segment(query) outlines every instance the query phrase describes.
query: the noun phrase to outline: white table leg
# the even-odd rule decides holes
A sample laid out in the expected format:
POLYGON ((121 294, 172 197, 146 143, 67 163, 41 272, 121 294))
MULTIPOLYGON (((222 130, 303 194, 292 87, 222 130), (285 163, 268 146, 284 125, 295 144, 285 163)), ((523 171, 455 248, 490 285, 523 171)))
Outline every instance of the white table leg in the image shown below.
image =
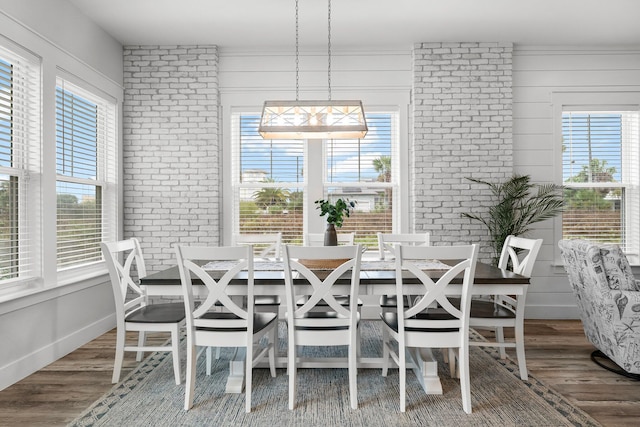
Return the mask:
POLYGON ((234 357, 231 359, 229 367, 229 374, 226 385, 226 393, 243 393, 245 382, 245 370, 246 348, 235 348, 234 357))
POLYGON ((430 348, 410 348, 409 352, 414 362, 414 372, 418 380, 422 386, 426 394, 443 394, 442 386, 438 374, 438 366, 432 351, 430 348))

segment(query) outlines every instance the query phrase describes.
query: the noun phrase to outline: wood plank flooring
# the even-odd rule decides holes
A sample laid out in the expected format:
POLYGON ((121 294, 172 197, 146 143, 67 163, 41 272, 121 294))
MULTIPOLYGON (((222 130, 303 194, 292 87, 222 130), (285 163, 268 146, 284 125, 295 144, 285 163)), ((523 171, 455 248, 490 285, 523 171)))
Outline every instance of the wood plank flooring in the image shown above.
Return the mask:
MULTIPOLYGON (((589 356, 593 349, 584 336, 580 320, 527 320, 525 327, 527 362, 530 373, 553 388, 605 426, 637 426, 640 419, 640 383, 609 372, 592 363, 589 356)), ((0 427, 60 426, 65 425, 111 388, 111 380, 115 334, 112 330, 34 374, 0 392, 0 427)), ((125 356, 125 367, 122 378, 136 365, 135 355, 131 352, 125 356)), ((166 340, 165 336, 157 335, 152 339, 159 342, 166 340)))

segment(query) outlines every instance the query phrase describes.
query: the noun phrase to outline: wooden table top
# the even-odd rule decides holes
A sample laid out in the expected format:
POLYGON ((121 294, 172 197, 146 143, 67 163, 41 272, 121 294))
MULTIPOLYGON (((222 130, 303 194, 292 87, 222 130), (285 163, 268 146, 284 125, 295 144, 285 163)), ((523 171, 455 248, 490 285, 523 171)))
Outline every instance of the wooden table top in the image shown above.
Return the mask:
MULTIPOLYGON (((521 275, 483 263, 478 262, 476 266, 474 284, 495 284, 526 285, 530 283, 530 279, 521 275)), ((180 285, 180 278, 177 266, 173 266, 161 271, 153 273, 140 280, 141 285, 150 285, 154 286, 165 285, 180 285)), ((395 281, 395 270, 382 270, 369 269, 360 271, 360 285, 388 284, 395 281)), ((280 283, 284 280, 284 271, 269 270, 254 270, 254 284, 259 286, 280 283)), ((434 279, 438 279, 442 274, 444 270, 427 270, 427 274, 434 279)), ((247 274, 241 271, 234 280, 239 282, 246 281, 247 274)), ((406 271, 405 282, 409 284, 416 280, 406 271)), ((215 278, 221 274, 211 270, 211 275, 215 278)), ((453 283, 461 283, 461 276, 453 281, 453 283)), ((194 280, 194 284, 198 284, 198 280, 194 280)))

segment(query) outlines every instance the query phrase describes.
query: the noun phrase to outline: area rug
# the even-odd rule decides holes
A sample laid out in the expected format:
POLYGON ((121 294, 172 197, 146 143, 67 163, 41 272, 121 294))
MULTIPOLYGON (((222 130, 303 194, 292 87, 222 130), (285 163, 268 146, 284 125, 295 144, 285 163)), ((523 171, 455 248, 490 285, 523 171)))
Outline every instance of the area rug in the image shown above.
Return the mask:
MULTIPOLYGON (((348 369, 299 369, 298 374, 297 405, 294 411, 288 410, 288 378, 284 369, 278 369, 276 378, 270 377, 267 369, 255 369, 253 377, 252 413, 245 413, 244 394, 226 394, 224 390, 232 349, 223 349, 221 358, 215 361, 211 376, 205 375, 205 357, 198 361, 194 407, 188 411, 183 410, 185 385, 174 385, 171 355, 167 353, 153 353, 123 380, 81 414, 70 426, 344 426, 600 426, 597 422, 533 376, 527 381, 520 380, 517 365, 509 359, 500 360, 496 351, 490 348, 471 347, 470 364, 473 413, 469 415, 463 412, 459 381, 451 378, 439 352, 435 352, 439 362, 439 373, 444 391, 442 395, 425 395, 411 370, 407 375, 407 406, 405 414, 399 412, 398 369, 391 370, 385 379, 378 369, 359 369, 358 374, 358 410, 349 407, 348 369)), ((362 356, 374 356, 380 354, 381 341, 380 324, 376 322, 362 322, 362 356)), ((484 339, 474 331, 472 338, 478 340, 484 339)))

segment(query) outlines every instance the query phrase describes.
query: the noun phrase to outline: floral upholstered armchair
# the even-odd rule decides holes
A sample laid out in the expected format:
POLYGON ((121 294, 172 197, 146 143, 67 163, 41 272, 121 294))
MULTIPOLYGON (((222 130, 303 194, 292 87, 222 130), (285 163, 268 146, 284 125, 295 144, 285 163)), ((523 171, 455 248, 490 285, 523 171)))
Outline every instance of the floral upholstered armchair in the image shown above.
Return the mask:
POLYGON ((569 280, 577 299, 585 334, 591 343, 626 372, 630 374, 640 374, 640 288, 639 281, 635 280, 625 254, 617 245, 603 245, 581 240, 561 240, 558 244, 560 248, 569 280))

